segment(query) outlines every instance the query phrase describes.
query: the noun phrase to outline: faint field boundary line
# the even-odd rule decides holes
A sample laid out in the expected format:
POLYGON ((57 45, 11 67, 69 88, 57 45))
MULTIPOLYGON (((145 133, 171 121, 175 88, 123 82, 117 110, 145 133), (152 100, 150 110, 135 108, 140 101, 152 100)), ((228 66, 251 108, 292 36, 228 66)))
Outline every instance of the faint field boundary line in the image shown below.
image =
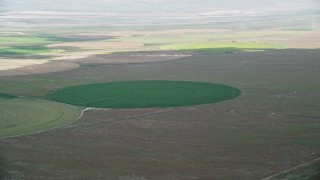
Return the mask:
POLYGON ((266 178, 260 179, 263 180, 269 180, 274 178, 280 175, 291 172, 292 171, 296 170, 300 168, 305 167, 314 163, 318 161, 320 161, 320 158, 316 158, 318 159, 315 159, 309 162, 302 164, 301 164, 297 166, 284 171, 278 173, 273 175, 266 178))
POLYGON ((168 112, 178 112, 186 110, 191 108, 183 109, 175 109, 163 110, 152 112, 140 114, 129 116, 123 118, 119 118, 111 120, 104 121, 93 123, 89 123, 77 125, 72 125, 72 124, 80 119, 84 115, 85 111, 92 110, 110 110, 108 109, 100 109, 96 108, 86 109, 83 110, 77 107, 77 109, 79 109, 81 113, 80 113, 79 117, 72 121, 68 123, 48 129, 38 131, 34 132, 27 133, 16 135, 4 137, 0 138, 0 140, 19 137, 24 136, 31 135, 48 132, 49 131, 61 129, 67 129, 83 127, 92 126, 105 123, 111 123, 117 121, 134 119, 136 118, 154 115, 156 114, 160 114, 168 112))
MULTIPOLYGON (((92 123, 86 123, 77 125, 73 125, 69 124, 70 125, 63 128, 61 129, 69 129, 73 128, 84 127, 93 126, 105 123, 110 123, 118 121, 122 121, 129 120, 141 117, 151 116, 153 115, 166 113, 173 112, 179 112, 191 109, 195 109, 193 108, 185 108, 181 109, 168 109, 162 110, 151 112, 140 114, 129 116, 124 117, 122 118, 118 118, 110 120, 108 120, 92 123)), ((92 110, 96 110, 94 109, 89 109, 92 110)))

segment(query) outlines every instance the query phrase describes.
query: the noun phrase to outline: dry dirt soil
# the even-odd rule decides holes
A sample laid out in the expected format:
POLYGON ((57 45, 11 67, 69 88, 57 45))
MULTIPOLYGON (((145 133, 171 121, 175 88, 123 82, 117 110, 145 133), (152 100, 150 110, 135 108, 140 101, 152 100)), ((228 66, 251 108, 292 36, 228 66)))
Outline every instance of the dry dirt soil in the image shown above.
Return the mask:
MULTIPOLYGON (((320 157, 319 113, 320 71, 320 50, 287 49, 289 50, 273 50, 261 52, 240 52, 231 54, 219 53, 197 54, 177 60, 135 64, 125 62, 120 64, 97 63, 91 64, 87 58, 77 69, 60 72, 35 75, 0 77, 0 80, 18 83, 25 83, 37 89, 37 93, 17 89, 13 91, 18 95, 46 99, 46 94, 58 88, 70 85, 127 80, 182 80, 221 83, 234 86, 242 90, 242 95, 235 99, 221 103, 179 108, 123 109, 87 109, 81 119, 69 126, 38 134, 0 140, 0 174, 8 179, 158 179, 261 179, 320 157)), ((105 57, 100 55, 98 60, 93 56, 94 61, 100 62, 105 57)), ((128 54, 117 55, 128 58, 128 54)))

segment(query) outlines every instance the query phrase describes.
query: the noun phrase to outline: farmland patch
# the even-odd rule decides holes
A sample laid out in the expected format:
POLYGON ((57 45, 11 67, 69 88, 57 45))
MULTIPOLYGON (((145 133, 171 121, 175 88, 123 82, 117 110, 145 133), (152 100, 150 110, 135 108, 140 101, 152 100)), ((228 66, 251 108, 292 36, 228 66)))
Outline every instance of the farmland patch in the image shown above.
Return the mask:
POLYGON ((21 99, 14 99, 12 100, 4 99, 0 101, 0 138, 15 136, 37 132, 46 130, 66 124, 72 122, 78 118, 82 114, 81 110, 73 106, 68 105, 60 103, 41 100, 21 99))
POLYGON ((123 82, 116 82, 92 84, 68 87, 58 90, 49 95, 50 99, 61 102, 80 106, 104 108, 142 108, 165 107, 170 107, 189 106, 203 104, 215 103, 234 98, 240 95, 240 90, 230 86, 218 84, 198 82, 176 81, 125 81, 123 82))

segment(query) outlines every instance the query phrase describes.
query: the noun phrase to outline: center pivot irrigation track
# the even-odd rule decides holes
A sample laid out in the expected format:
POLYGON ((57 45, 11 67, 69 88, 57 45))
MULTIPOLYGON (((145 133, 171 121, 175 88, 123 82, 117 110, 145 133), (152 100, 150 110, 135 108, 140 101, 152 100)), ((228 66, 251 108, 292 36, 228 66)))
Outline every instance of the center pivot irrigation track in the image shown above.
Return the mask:
POLYGON ((240 90, 230 86, 219 84, 198 82, 182 81, 124 81, 122 82, 115 82, 91 84, 68 87, 58 90, 49 95, 49 99, 56 101, 79 106, 102 108, 143 108, 166 107, 172 107, 189 106, 203 104, 215 103, 234 98, 240 95, 240 90))
POLYGON ((0 138, 12 137, 31 133, 40 132, 67 124, 72 122, 81 117, 82 111, 76 107, 60 103, 42 100, 22 99, 15 99, 11 100, 0 100, 0 138))

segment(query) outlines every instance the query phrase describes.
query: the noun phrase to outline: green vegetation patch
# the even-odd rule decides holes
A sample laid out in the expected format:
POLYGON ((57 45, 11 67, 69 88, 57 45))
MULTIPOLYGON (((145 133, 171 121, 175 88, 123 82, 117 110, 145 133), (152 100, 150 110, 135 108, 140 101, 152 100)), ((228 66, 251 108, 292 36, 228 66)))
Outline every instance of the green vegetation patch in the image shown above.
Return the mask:
POLYGON ((31 133, 37 132, 49 129, 63 125, 71 122, 77 119, 82 114, 81 110, 73 106, 60 103, 41 100, 21 99, 5 100, 1 99, 0 102, 0 138, 15 136, 31 133))
POLYGON ((37 46, 13 46, 9 47, 0 47, 0 52, 1 56, 7 56, 24 55, 30 55, 45 54, 57 52, 58 50, 45 47, 37 46))
POLYGON ((68 87, 61 89, 49 94, 49 98, 53 100, 70 104, 81 106, 103 108, 141 108, 164 107, 170 107, 189 106, 194 105, 214 103, 234 98, 240 95, 241 93, 239 89, 227 85, 199 82, 177 81, 126 81, 122 82, 116 82, 92 84, 68 87))
POLYGON ((47 45, 53 42, 50 39, 46 38, 38 37, 34 36, 10 36, 6 37, 0 37, 0 57, 13 58, 19 58, 27 56, 29 56, 29 58, 37 58, 35 59, 43 58, 48 58, 47 56, 43 56, 43 57, 40 55, 46 55, 55 53, 59 52, 63 52, 62 51, 61 49, 55 49, 46 47, 46 44, 47 45))
POLYGON ((206 43, 202 43, 182 44, 173 44, 160 47, 164 50, 209 50, 218 49, 227 50, 231 49, 250 50, 256 50, 271 49, 275 49, 282 48, 282 46, 280 45, 267 43, 241 42, 204 42, 206 43))
POLYGON ((0 37, 0 45, 7 44, 7 45, 18 44, 26 45, 31 44, 41 44, 48 43, 51 41, 46 38, 39 37, 33 36, 8 36, 4 37, 0 37))
POLYGON ((12 95, 0 93, 0 99, 14 99, 18 97, 12 95))

